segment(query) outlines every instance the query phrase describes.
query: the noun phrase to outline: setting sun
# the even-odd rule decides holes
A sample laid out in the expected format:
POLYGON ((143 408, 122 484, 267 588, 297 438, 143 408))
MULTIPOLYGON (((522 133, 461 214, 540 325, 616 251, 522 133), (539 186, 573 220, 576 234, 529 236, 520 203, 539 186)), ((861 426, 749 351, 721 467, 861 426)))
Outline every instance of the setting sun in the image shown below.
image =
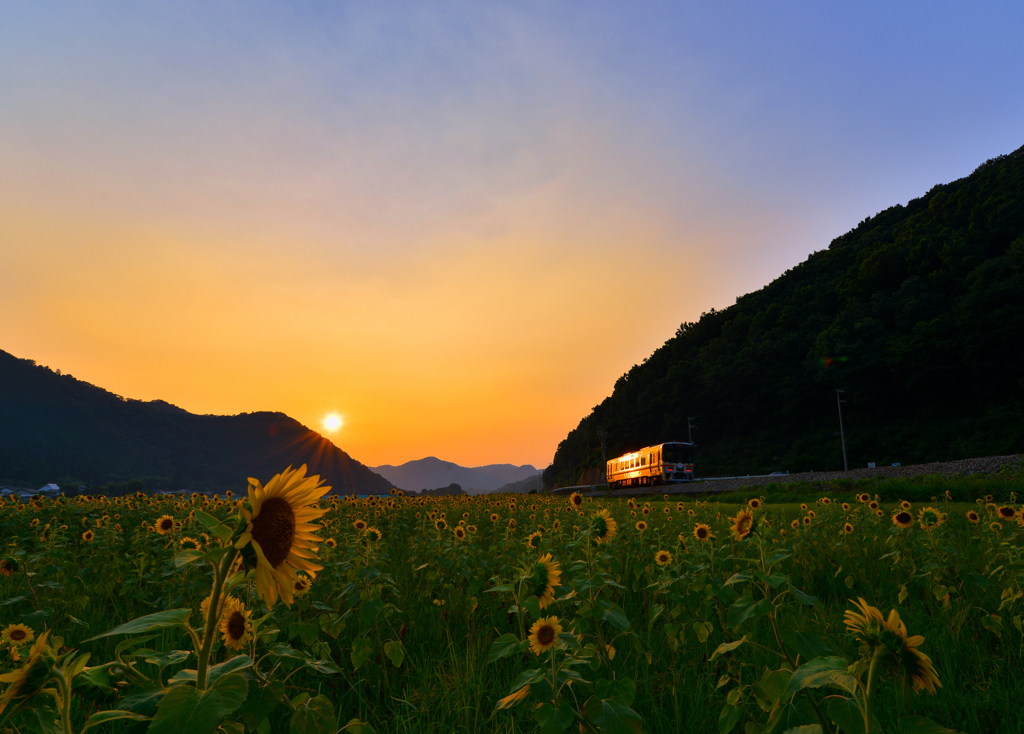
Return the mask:
POLYGON ((329 414, 323 420, 323 427, 329 432, 335 432, 342 426, 343 422, 342 418, 336 414, 329 414))

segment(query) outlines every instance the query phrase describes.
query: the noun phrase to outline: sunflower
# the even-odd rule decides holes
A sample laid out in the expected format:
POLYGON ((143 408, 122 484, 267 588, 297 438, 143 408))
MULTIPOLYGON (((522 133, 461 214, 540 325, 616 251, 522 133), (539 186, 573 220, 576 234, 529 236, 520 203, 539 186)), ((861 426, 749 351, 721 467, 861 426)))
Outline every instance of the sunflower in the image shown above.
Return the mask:
POLYGON ((901 509, 906 510, 904 511, 909 511, 912 507, 911 503, 905 500, 904 500, 900 502, 900 505, 901 509))
POLYGON ((201 550, 202 546, 197 540, 189 536, 185 536, 179 540, 179 548, 183 550, 201 550))
POLYGON ((578 492, 574 492, 570 495, 569 500, 571 504, 574 508, 578 508, 582 506, 583 502, 583 497, 578 492))
POLYGON ((509 695, 499 700, 495 706, 495 710, 510 708, 528 697, 530 690, 530 685, 526 685, 509 695))
POLYGON ((39 518, 34 518, 30 523, 30 527, 34 528, 38 526, 39 524, 39 518))
POLYGON ((655 562, 660 566, 665 566, 672 562, 672 557, 670 553, 663 550, 659 550, 655 555, 655 562))
POLYGON ((516 526, 516 521, 514 518, 510 518, 508 522, 508 528, 511 530, 515 530, 516 526))
POLYGON ((459 525, 460 526, 456 526, 453 532, 456 538, 461 541, 465 539, 467 535, 466 530, 463 526, 459 525))
POLYGON ((561 582, 561 570, 558 562, 553 560, 550 553, 546 553, 528 568, 528 574, 525 578, 529 585, 529 589, 539 600, 539 606, 542 610, 555 600, 555 592, 561 582))
POLYGON ((293 596, 298 597, 304 595, 311 588, 312 582, 311 578, 303 574, 297 574, 295 580, 293 587, 293 596))
POLYGON ((499 518, 498 514, 492 512, 490 516, 490 520, 493 524, 493 522, 498 522, 499 518))
POLYGON ((875 513, 877 517, 883 517, 885 516, 885 512, 881 509, 876 509, 875 513))
POLYGON ((919 511, 918 517, 918 521, 922 529, 930 529, 942 524, 945 520, 944 514, 932 507, 926 507, 919 511))
POLYGON ((376 543, 382 539, 382 532, 374 526, 368 526, 364 532, 364 541, 371 543, 376 543))
POLYGON ((981 520, 979 515, 976 511, 972 510, 967 512, 966 517, 972 524, 976 524, 981 520))
POLYGON ((941 683, 929 657, 917 649, 925 639, 920 635, 910 637, 896 609, 890 611, 888 618, 883 618, 881 611, 867 604, 863 598, 854 603, 860 613, 847 610, 844 616, 847 629, 857 639, 871 648, 873 656, 879 656, 890 668, 895 668, 904 685, 910 684, 915 692, 925 689, 934 694, 941 683))
POLYGON ((325 545, 330 548, 337 548, 337 543, 334 538, 330 537, 323 541, 325 545))
POLYGON ((541 532, 534 532, 525 540, 527 547, 532 549, 536 549, 540 547, 542 536, 541 532))
POLYGON ((18 569, 17 563, 11 559, 0 560, 0 575, 5 576, 12 576, 18 569))
POLYGON ((751 510, 755 510, 759 508, 763 502, 758 498, 753 498, 747 501, 748 506, 751 510))
POLYGON ((845 523, 843 527, 844 533, 849 534, 853 533, 854 529, 853 525, 851 523, 847 522, 848 523, 845 523))
POLYGON ((729 518, 732 524, 731 531, 736 540, 742 540, 751 534, 754 528, 754 516, 752 511, 745 508, 740 510, 735 518, 729 518))
MULTIPOLYGON (((468 525, 467 524, 466 529, 469 533, 474 534, 477 532, 477 527, 474 525, 468 525)), ((557 524, 558 526, 557 520, 555 524, 555 528, 557 531, 557 524)))
POLYGON ((88 542, 92 542, 96 534, 91 530, 86 530, 82 535, 83 541, 88 542))
POLYGON ((851 509, 849 504, 844 502, 843 504, 842 502, 842 509, 847 512, 851 509))
POLYGON ((332 488, 320 484, 319 476, 306 477, 306 464, 297 469, 289 469, 273 477, 264 488, 258 480, 249 478, 248 501, 251 510, 242 509, 241 513, 247 524, 246 530, 236 543, 235 548, 242 548, 251 543, 257 557, 256 576, 256 589, 271 609, 279 594, 286 605, 291 603, 295 571, 302 570, 311 576, 323 568, 311 562, 316 557, 310 546, 319 539, 314 533, 319 527, 310 522, 324 515, 327 511, 316 506, 319 499, 332 488))
POLYGON ((801 523, 800 519, 795 519, 791 521, 791 528, 795 530, 799 528, 801 523))
POLYGON ((647 523, 641 520, 637 522, 635 526, 636 530, 642 532, 647 531, 648 527, 647 523))
POLYGON ((827 497, 824 497, 819 500, 820 504, 826 505, 830 505, 831 503, 831 499, 827 497))
POLYGON ((696 539, 703 542, 708 541, 713 537, 710 527, 708 525, 701 523, 697 523, 694 528, 693 534, 696 539))
POLYGON ((873 510, 878 510, 879 508, 879 503, 873 500, 868 503, 869 508, 873 510))
POLYGON ((907 511, 903 510, 894 514, 892 518, 893 523, 897 525, 899 528, 904 529, 909 528, 913 523, 913 516, 907 511))
POLYGON ((50 678, 52 667, 56 660, 50 649, 45 645, 50 631, 45 631, 36 641, 33 645, 24 664, 18 669, 0 676, 0 683, 6 683, 10 684, 0 697, 0 715, 5 709, 15 698, 28 698, 37 693, 50 678))
POLYGON ((1000 519, 1004 521, 1013 520, 1016 516, 1016 511, 1012 508, 1008 506, 1002 506, 997 509, 997 514, 1000 519))
POLYGON ((860 503, 868 503, 871 498, 867 493, 862 493, 857 496, 857 501, 860 503))
POLYGON ((19 646, 30 642, 36 637, 32 629, 22 624, 12 624, 0 633, 0 639, 13 646, 19 646))
POLYGON ((801 503, 800 507, 801 511, 807 512, 808 508, 807 504, 803 503, 801 503))
POLYGON ((358 531, 363 531, 367 527, 367 523, 361 519, 357 519, 352 523, 354 528, 358 531))
POLYGON ((878 641, 879 636, 887 629, 886 621, 879 609, 871 606, 862 598, 858 598, 858 602, 852 602, 857 609, 859 613, 847 609, 844 614, 844 621, 848 631, 852 635, 859 641, 868 644, 878 641))
POLYGON ((989 525, 989 529, 994 532, 999 532, 1003 529, 999 522, 993 522, 989 525))
POLYGON ((645 506, 642 510, 642 514, 646 516, 650 516, 650 508, 645 506))
POLYGON ((617 532, 617 523, 614 518, 607 509, 602 509, 594 513, 591 523, 592 538, 600 542, 607 542, 614 538, 617 532))
POLYGON ((532 626, 528 637, 531 650, 537 655, 539 655, 555 647, 562 629, 557 616, 538 619, 532 626))
POLYGON ((156 532, 162 535, 168 534, 174 530, 174 518, 169 515, 162 515, 155 524, 156 532))
POLYGON ((252 638, 252 624, 250 620, 251 610, 246 610, 244 603, 240 600, 229 596, 225 601, 223 613, 220 622, 220 628, 223 643, 226 647, 236 651, 248 645, 252 638))

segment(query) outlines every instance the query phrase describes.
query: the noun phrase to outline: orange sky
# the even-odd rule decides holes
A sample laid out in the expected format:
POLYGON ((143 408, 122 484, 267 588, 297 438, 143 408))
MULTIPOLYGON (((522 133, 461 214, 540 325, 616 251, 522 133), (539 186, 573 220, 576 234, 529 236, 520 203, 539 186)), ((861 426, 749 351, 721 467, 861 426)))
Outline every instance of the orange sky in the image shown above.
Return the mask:
POLYGON ((992 69, 1016 70, 1020 44, 992 40, 1014 23, 931 10, 928 17, 985 40, 959 56, 930 47, 932 35, 880 37, 905 25, 837 9, 687 10, 672 3, 638 10, 609 5, 461 6, 427 3, 403 11, 370 5, 297 8, 273 3, 231 7, 185 2, 162 8, 11 7, 0 35, 0 348, 134 399, 164 399, 197 414, 280 410, 316 429, 332 411, 345 418, 333 441, 366 465, 395 464, 432 455, 465 465, 549 463, 560 440, 611 391, 615 380, 690 320, 768 282, 866 217, 1019 146, 1024 108, 992 69))

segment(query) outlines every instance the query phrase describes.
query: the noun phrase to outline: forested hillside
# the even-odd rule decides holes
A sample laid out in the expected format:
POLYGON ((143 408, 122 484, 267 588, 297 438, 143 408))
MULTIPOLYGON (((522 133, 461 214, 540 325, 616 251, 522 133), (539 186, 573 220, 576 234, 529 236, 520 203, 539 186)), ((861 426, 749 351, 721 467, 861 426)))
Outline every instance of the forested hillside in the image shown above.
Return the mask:
POLYGON ((231 416, 195 415, 165 402, 128 400, 90 384, 0 351, 0 483, 35 486, 52 481, 96 486, 145 477, 149 489, 244 490, 249 476, 265 481, 290 465, 307 464, 310 474, 318 474, 338 493, 386 493, 392 485, 325 439, 283 413, 258 412, 231 416))
POLYGON ((694 417, 697 475, 842 469, 836 389, 840 387, 849 464, 935 461, 1024 451, 1024 148, 985 162, 968 177, 937 187, 904 206, 896 205, 866 220, 760 290, 738 298, 734 306, 703 314, 696 323, 683 323, 671 340, 616 381, 613 392, 563 440, 545 476, 548 485, 574 483, 586 468, 600 465, 599 425, 608 433, 608 457, 665 440, 687 440, 687 418, 694 417))

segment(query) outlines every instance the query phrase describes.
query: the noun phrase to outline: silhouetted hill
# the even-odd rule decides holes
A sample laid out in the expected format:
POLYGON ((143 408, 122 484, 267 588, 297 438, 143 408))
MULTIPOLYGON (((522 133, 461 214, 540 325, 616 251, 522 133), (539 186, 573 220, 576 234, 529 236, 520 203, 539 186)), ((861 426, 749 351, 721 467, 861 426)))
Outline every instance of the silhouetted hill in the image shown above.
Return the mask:
POLYGON ((703 314, 697 323, 684 323, 663 346, 616 381, 613 392, 562 441, 544 478, 548 483, 572 484, 586 469, 600 464, 599 425, 608 433, 608 457, 667 440, 688 440, 688 417, 694 417, 697 475, 842 469, 836 389, 841 388, 849 465, 911 463, 1017 453, 1024 450, 1024 158, 1023 148, 985 163, 966 178, 938 186, 904 206, 896 205, 866 220, 760 290, 743 296, 732 307, 703 314))
POLYGON ((339 494, 387 493, 392 485, 322 437, 283 413, 260 412, 229 416, 195 415, 163 401, 146 402, 126 399, 90 384, 0 351, 0 482, 35 485, 63 478, 99 485, 128 478, 147 477, 150 487, 243 490, 250 475, 265 481, 290 465, 307 464, 310 473, 317 474, 339 494))
POLYGON ((409 491, 419 491, 424 489, 445 486, 456 482, 470 494, 492 491, 506 484, 538 474, 538 470, 529 465, 517 466, 509 464, 498 464, 467 468, 435 457, 428 457, 396 466, 382 465, 371 469, 394 483, 396 487, 409 491))

